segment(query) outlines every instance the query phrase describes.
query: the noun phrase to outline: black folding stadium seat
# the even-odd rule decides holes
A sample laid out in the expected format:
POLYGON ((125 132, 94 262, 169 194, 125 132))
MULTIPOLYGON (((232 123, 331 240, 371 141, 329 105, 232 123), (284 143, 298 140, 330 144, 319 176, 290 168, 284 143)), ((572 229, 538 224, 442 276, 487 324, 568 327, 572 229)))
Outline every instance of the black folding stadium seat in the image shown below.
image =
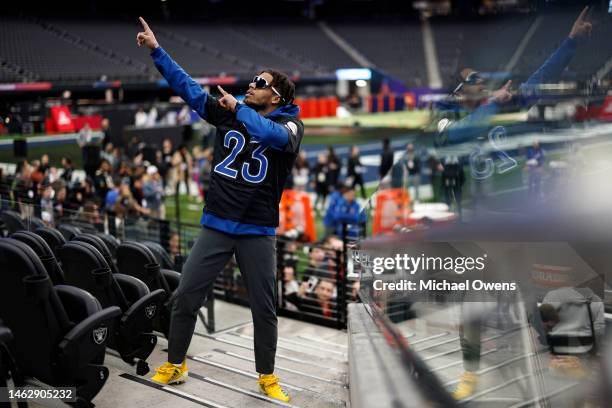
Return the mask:
MULTIPOLYGON (((25 385, 22 377, 16 368, 15 362, 13 357, 9 350, 9 344, 13 339, 13 335, 9 328, 5 326, 0 319, 0 398, 3 401, 7 401, 8 395, 7 388, 7 379, 12 378, 14 387, 21 387, 25 385)), ((23 408, 27 407, 27 403, 21 402, 17 404, 19 408, 23 408)), ((0 407, 6 406, 10 408, 11 404, 9 403, 0 403, 0 407)))
POLYGON ((119 239, 112 235, 100 232, 97 232, 95 235, 99 237, 103 240, 111 254, 114 260, 115 258, 116 260, 116 253, 117 249, 120 244, 121 243, 119 239))
MULTIPOLYGON (((117 266, 120 273, 126 274, 137 278, 144 282, 150 290, 154 290, 163 289, 169 297, 178 286, 180 279, 180 274, 175 271, 167 269, 162 269, 156 258, 150 250, 143 243, 132 241, 128 241, 122 243, 117 250, 117 266)), ((154 323, 155 329, 163 333, 167 336, 169 330, 170 318, 170 310, 164 307, 154 323)))
POLYGON ((107 380, 109 371, 102 365, 109 332, 112 332, 114 322, 122 312, 116 307, 102 309, 99 302, 88 293, 78 288, 62 285, 53 286, 41 262, 34 251, 24 243, 11 238, 1 238, 0 243, 0 260, 3 266, 0 276, 0 317, 11 330, 14 339, 9 348, 19 370, 24 376, 33 377, 53 387, 76 387, 77 406, 92 406, 91 402, 107 380))
POLYGON ((44 222, 39 218, 34 216, 31 216, 24 220, 25 224, 28 226, 28 230, 30 231, 34 231, 39 228, 44 227, 46 226, 44 222))
POLYGON ((60 224, 57 228, 61 233, 67 241, 69 241, 76 235, 78 235, 82 233, 81 229, 80 228, 73 225, 67 224, 60 224))
POLYGON ((24 230, 28 230, 28 229, 25 223, 21 218, 20 214, 14 211, 7 210, 2 212, 1 217, 5 225, 8 230, 9 234, 19 231, 24 230))
POLYGON ((93 246, 101 253, 104 258, 111 269, 112 273, 116 273, 118 272, 114 257, 113 257, 106 244, 99 236, 92 234, 87 233, 83 233, 73 237, 71 241, 76 241, 85 242, 93 246))
POLYGON ((146 246, 153 254, 159 263, 161 268, 176 271, 175 265, 167 251, 162 247, 159 243, 151 241, 142 241, 142 244, 146 246))
POLYGON ((54 284, 65 284, 64 276, 61 267, 56 258, 55 255, 45 240, 40 236, 35 233, 28 231, 19 231, 11 235, 11 238, 18 240, 24 243, 34 250, 34 251, 42 262, 49 276, 54 284))
POLYGON ((163 290, 150 291, 144 283, 132 276, 121 274, 113 274, 106 260, 94 246, 82 241, 71 241, 59 248, 59 254, 66 282, 89 292, 98 299, 103 306, 118 306, 123 313, 109 339, 109 347, 119 352, 122 359, 129 364, 137 363, 137 372, 142 375, 148 372, 148 366, 144 360, 150 355, 158 339, 152 332, 154 319, 166 294, 163 290))
POLYGON ((58 252, 58 248, 62 246, 66 243, 66 240, 62 234, 57 230, 53 228, 49 227, 44 227, 36 230, 35 233, 43 238, 47 243, 57 259, 59 259, 58 252))

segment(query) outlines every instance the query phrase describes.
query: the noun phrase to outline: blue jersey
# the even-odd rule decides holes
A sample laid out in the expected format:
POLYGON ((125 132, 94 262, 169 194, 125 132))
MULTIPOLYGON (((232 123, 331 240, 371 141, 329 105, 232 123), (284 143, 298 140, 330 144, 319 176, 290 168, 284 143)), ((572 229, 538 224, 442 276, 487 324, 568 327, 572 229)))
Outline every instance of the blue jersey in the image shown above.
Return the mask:
POLYGON ((303 124, 297 117, 300 109, 295 105, 282 106, 264 117, 246 105, 238 104, 234 113, 221 107, 216 99, 203 90, 160 46, 151 53, 155 65, 174 91, 185 100, 188 105, 204 119, 216 127, 216 134, 209 190, 207 194, 201 222, 205 226, 233 234, 274 235, 279 221, 279 204, 286 179, 298 154, 303 134, 303 124))

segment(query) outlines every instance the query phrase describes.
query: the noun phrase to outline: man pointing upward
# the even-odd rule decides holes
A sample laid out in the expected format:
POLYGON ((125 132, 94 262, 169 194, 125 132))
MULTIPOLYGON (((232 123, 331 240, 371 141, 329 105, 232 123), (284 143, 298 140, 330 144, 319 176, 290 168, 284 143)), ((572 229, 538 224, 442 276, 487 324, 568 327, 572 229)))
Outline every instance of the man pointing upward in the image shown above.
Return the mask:
POLYGON ((295 86, 285 74, 271 69, 260 72, 250 83, 243 103, 238 103, 234 97, 219 87, 222 97, 218 100, 206 92, 160 47, 152 30, 141 16, 143 31, 137 34, 137 45, 150 48, 154 64, 173 90, 195 111, 204 119, 216 127, 210 187, 201 219, 202 229, 184 265, 179 286, 170 299, 172 311, 168 344, 168 362, 157 368, 152 380, 165 384, 183 383, 187 376, 185 358, 194 331, 198 311, 207 297, 212 295, 213 281, 234 254, 246 284, 253 318, 255 362, 260 388, 267 396, 289 402, 289 397, 279 384, 279 379, 273 374, 277 341, 276 294, 275 282, 276 268, 276 243, 275 232, 279 219, 279 203, 285 181, 297 156, 303 134, 303 124, 297 117, 300 110, 293 103, 295 86))

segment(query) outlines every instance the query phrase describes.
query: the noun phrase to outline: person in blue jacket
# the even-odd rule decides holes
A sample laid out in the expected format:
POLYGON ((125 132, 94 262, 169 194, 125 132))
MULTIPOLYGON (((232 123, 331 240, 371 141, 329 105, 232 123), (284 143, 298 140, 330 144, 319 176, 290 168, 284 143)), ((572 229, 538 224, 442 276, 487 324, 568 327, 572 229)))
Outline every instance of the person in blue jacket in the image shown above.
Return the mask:
POLYGON ((501 106, 511 101, 520 106, 528 107, 538 99, 539 91, 538 84, 556 82, 560 80, 561 75, 572 59, 576 51, 578 38, 588 35, 592 29, 592 24, 586 20, 589 7, 587 6, 583 10, 573 25, 568 36, 557 49, 525 82, 520 85, 516 96, 511 91, 512 81, 507 81, 503 86, 486 97, 486 78, 481 73, 470 68, 463 69, 461 73, 462 80, 453 91, 449 97, 434 104, 434 119, 432 123, 437 129, 436 145, 460 143, 478 138, 489 125, 489 119, 500 111, 501 106))
POLYGON ((350 186, 345 186, 342 191, 341 195, 332 207, 327 208, 336 230, 336 235, 344 239, 358 239, 361 234, 363 226, 366 221, 366 215, 356 200, 354 187, 350 186), (344 224, 347 227, 345 235, 344 224))
POLYGON ((155 66, 175 92, 201 117, 216 127, 216 133, 209 189, 201 219, 202 229, 183 267, 179 285, 167 303, 173 306, 168 341, 168 361, 157 369, 152 379, 163 384, 182 383, 187 377, 186 354, 194 331, 198 313, 207 296, 211 296, 213 282, 234 254, 247 287, 254 328, 255 369, 259 374, 258 382, 261 391, 270 397, 286 402, 291 398, 280 386, 278 377, 273 374, 277 343, 276 291, 276 242, 275 231, 279 221, 279 204, 285 182, 298 154, 303 134, 303 123, 298 119, 299 109, 293 102, 296 87, 285 74, 269 69, 260 72, 250 83, 243 103, 238 103, 234 97, 219 87, 222 96, 218 99, 205 92, 159 45, 153 32, 145 21, 140 18, 144 30, 137 34, 137 44, 149 47, 155 66))

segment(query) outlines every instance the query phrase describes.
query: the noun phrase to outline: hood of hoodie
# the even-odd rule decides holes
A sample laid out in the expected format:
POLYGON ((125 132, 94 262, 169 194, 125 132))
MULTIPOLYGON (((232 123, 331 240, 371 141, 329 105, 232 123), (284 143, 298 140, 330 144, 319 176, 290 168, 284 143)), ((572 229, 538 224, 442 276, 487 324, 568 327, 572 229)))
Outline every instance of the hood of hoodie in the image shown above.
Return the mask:
POLYGON ((271 119, 284 116, 298 117, 300 110, 298 106, 294 104, 287 104, 289 105, 284 105, 269 113, 264 117, 271 119))

